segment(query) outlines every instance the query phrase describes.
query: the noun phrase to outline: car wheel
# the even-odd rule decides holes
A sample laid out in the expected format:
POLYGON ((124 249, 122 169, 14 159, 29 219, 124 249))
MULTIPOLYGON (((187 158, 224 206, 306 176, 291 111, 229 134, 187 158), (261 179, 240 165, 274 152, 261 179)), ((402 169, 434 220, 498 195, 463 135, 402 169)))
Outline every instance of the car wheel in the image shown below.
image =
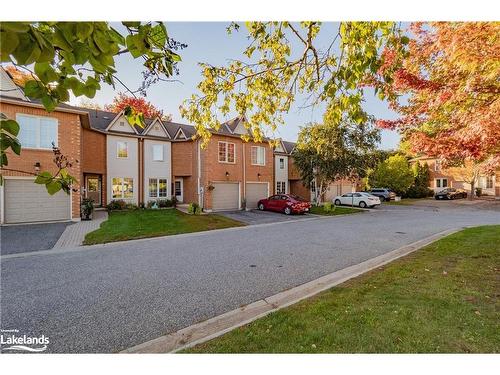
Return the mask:
POLYGON ((379 198, 381 202, 384 202, 385 201, 385 197, 381 196, 379 198))
POLYGON ((336 199, 334 203, 336 206, 340 206, 341 205, 341 201, 338 199, 336 199))
POLYGON ((263 203, 261 203, 258 205, 258 209, 262 211, 264 210, 264 207, 263 203))
POLYGON ((292 211, 290 207, 286 207, 284 210, 284 212, 286 215, 290 215, 292 212, 292 211))
POLYGON ((367 205, 364 201, 360 201, 362 202, 359 202, 359 207, 362 208, 366 208, 367 206, 367 205))

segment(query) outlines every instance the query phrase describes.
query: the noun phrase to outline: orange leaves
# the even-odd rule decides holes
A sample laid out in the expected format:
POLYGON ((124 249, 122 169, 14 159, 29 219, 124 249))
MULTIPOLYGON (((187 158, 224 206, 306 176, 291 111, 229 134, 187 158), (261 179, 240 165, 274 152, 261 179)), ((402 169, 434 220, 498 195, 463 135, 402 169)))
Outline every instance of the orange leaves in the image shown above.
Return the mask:
POLYGON ((106 110, 117 113, 127 107, 132 107, 137 113, 142 113, 145 118, 154 118, 158 116, 161 117, 163 113, 163 111, 155 107, 153 104, 142 97, 137 98, 128 96, 122 93, 120 93, 113 99, 113 103, 105 106, 106 110))

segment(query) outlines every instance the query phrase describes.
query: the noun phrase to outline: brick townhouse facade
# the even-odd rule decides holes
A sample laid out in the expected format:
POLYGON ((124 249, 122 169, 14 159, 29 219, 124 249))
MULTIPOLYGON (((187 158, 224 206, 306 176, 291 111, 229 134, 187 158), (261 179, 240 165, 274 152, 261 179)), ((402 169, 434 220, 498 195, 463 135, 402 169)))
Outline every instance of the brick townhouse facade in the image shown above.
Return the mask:
MULTIPOLYGON (((465 189, 470 194, 471 188, 469 184, 448 172, 445 168, 443 168, 439 159, 432 157, 427 157, 423 156, 411 160, 411 162, 418 162, 422 164, 424 163, 428 165, 430 174, 429 184, 429 188, 437 192, 447 187, 465 189)), ((476 188, 481 188, 482 194, 486 195, 500 197, 500 168, 490 175, 481 175, 476 182, 476 188)))

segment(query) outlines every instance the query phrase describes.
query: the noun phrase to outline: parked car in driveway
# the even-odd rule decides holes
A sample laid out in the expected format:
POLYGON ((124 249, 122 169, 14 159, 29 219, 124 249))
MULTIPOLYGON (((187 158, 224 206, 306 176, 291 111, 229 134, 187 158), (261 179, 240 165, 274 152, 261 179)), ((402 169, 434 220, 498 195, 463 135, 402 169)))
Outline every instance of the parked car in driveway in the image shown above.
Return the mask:
POLYGON ((347 193, 340 196, 336 196, 332 202, 336 205, 353 205, 362 208, 370 207, 371 208, 381 204, 381 200, 377 196, 364 192, 356 192, 352 193, 347 193))
POLYGON ((467 191, 462 189, 448 188, 446 188, 442 190, 435 194, 435 199, 438 200, 448 199, 448 200, 464 198, 467 198, 467 191))
POLYGON ((298 196, 290 194, 277 194, 269 197, 258 201, 258 206, 259 210, 267 210, 271 211, 282 212, 288 215, 295 213, 304 213, 309 211, 311 207, 311 203, 304 199, 298 196))
POLYGON ((396 193, 387 188, 373 188, 366 193, 379 197, 381 202, 386 201, 394 200, 396 196, 396 193))

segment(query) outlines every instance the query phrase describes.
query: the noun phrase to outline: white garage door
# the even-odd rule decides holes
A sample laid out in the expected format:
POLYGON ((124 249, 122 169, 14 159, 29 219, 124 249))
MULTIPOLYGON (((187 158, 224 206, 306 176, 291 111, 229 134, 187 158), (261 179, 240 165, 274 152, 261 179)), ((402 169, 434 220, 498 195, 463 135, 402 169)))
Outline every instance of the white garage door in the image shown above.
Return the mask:
POLYGON ((6 179, 4 182, 4 219, 6 223, 37 222, 43 221, 70 220, 70 196, 62 191, 59 192, 52 196, 48 194, 44 185, 35 184, 33 180, 21 179, 6 179))
POLYGON ((268 197, 268 183, 246 183, 246 208, 252 209, 257 208, 257 202, 261 199, 268 197))
POLYGON ((212 210, 239 210, 239 183, 213 183, 214 188, 212 191, 212 210))

